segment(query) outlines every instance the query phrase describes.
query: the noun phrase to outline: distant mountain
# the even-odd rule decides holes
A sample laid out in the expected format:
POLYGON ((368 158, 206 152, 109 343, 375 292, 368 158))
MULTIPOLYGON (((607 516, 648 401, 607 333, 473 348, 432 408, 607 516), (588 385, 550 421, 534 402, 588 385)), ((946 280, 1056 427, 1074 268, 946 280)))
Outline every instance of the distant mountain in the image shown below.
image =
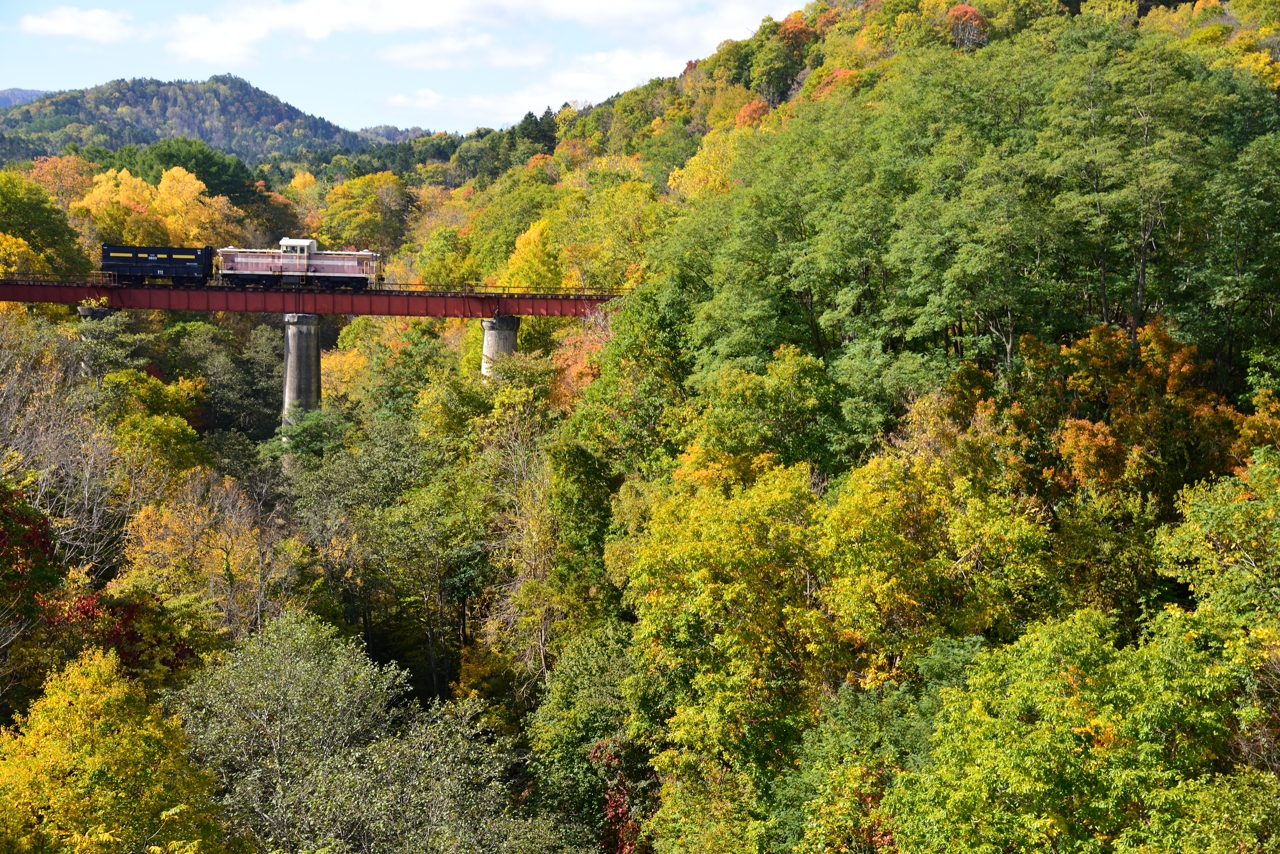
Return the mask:
POLYGON ((380 143, 397 144, 410 141, 419 137, 431 135, 432 131, 415 126, 410 128, 402 129, 395 126, 385 125, 380 125, 373 127, 365 128, 359 131, 360 136, 380 143))
POLYGON ((32 101, 47 93, 42 90, 32 90, 16 88, 10 88, 8 89, 0 90, 0 108, 15 106, 32 101))
MULTIPOLYGON (((220 75, 203 82, 144 79, 117 80, 94 88, 53 93, 0 110, 0 159, 60 153, 68 143, 100 145, 113 150, 125 144, 148 144, 163 138, 183 136, 201 139, 213 148, 236 155, 252 165, 275 155, 289 156, 301 150, 356 149, 370 145, 373 140, 321 118, 307 114, 235 76, 220 75)), ((376 140, 397 129, 380 127, 376 140)))

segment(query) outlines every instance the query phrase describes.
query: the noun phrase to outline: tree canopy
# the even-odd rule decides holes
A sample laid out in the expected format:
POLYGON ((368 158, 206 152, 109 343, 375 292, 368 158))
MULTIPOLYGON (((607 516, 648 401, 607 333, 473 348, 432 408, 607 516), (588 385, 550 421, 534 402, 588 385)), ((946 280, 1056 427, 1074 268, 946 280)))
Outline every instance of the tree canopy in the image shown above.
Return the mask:
POLYGON ((0 847, 41 851, 518 852, 669 854, 1271 852, 1280 844, 1280 332, 1276 322, 1280 107, 1276 11, 1267 4, 897 0, 808 6, 600 104, 537 105, 512 126, 455 134, 376 128, 354 142, 284 111, 269 128, 219 99, 240 83, 114 86, 123 101, 149 91, 155 104, 93 124, 103 92, 56 95, 4 113, 0 151, 74 137, 95 143, 8 164, 0 176, 0 271, 34 275, 89 268, 82 251, 104 240, 271 243, 283 234, 382 253, 388 284, 617 294, 589 318, 522 317, 514 352, 482 366, 485 330, 473 318, 323 317, 320 406, 281 424, 283 334, 278 316, 120 311, 90 322, 57 307, 0 306, 0 716, 0 847), (199 134, 173 104, 200 93, 217 101, 199 134))

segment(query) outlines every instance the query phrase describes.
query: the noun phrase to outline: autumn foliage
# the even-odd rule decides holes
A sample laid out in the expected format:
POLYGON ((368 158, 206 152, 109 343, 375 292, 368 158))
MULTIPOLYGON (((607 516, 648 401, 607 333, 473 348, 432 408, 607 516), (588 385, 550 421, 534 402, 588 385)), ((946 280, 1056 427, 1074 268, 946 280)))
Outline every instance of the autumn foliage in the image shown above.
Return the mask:
POLYGON ((754 124, 768 114, 769 110, 769 106, 764 100, 756 100, 745 105, 739 110, 735 119, 735 127, 740 128, 754 124))
POLYGON ((817 37, 817 31, 806 22, 804 15, 799 12, 793 12, 785 18, 779 27, 776 36, 780 40, 794 51, 799 52, 811 41, 817 37))
POLYGON ((32 625, 41 616, 43 599, 61 581, 62 571, 54 559, 52 538, 47 518, 26 501, 22 491, 0 481, 0 650, 4 649, 32 625))
MULTIPOLYGON (((368 128, 350 149, 302 148, 273 131, 272 156, 248 164, 193 140, 77 149, 0 169, 0 276, 86 272, 99 241, 271 244, 283 234, 382 253, 387 285, 617 296, 590 318, 524 317, 513 352, 480 374, 485 332, 474 318, 326 318, 319 408, 280 424, 282 337, 277 317, 120 311, 91 323, 49 307, 0 310, 0 548, 0 835, 0 849, 46 854, 471 851, 637 854, 899 854, 1268 852, 1280 837, 1280 261, 1280 112, 1275 10, 1254 0, 1143 9, 1114 2, 873 0, 807 7, 600 104, 569 103, 466 134, 368 128)), ((34 109, 60 115, 72 92, 0 116, 4 137, 34 109)))
POLYGON ((971 49, 986 43, 987 39, 987 25, 979 10, 972 6, 965 4, 959 4, 950 8, 947 13, 947 22, 953 40, 957 47, 965 49, 971 49))

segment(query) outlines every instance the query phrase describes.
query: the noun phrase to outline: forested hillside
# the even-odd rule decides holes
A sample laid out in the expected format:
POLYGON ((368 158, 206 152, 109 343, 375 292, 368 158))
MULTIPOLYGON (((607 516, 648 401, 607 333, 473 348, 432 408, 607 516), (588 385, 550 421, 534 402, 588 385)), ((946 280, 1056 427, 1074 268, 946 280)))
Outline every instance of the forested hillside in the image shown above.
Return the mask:
POLYGON ((45 852, 560 852, 742 854, 842 852, 1272 852, 1280 845, 1280 289, 1280 6, 1268 0, 1152 7, 1098 0, 1070 10, 1050 2, 871 2, 807 7, 685 68, 597 105, 535 111, 507 130, 416 137, 358 151, 284 154, 254 165, 190 139, 15 160, 0 172, 0 273, 85 272, 100 241, 268 241, 282 232, 385 253, 392 281, 494 285, 543 293, 598 285, 627 291, 591 319, 524 318, 517 351, 480 376, 481 327, 473 321, 325 317, 322 407, 281 428, 280 318, 123 312, 84 322, 63 308, 8 306, 0 315, 0 705, 0 849, 45 852))
POLYGON ((142 145, 175 136, 190 137, 254 163, 273 154, 289 154, 301 148, 325 150, 358 146, 360 137, 323 119, 310 116, 234 76, 223 75, 202 82, 186 81, 164 82, 152 79, 118 80, 89 89, 60 92, 11 102, 18 105, 0 113, 0 153, 15 158, 25 148, 26 156, 60 154, 68 144, 114 148, 127 144, 142 145))

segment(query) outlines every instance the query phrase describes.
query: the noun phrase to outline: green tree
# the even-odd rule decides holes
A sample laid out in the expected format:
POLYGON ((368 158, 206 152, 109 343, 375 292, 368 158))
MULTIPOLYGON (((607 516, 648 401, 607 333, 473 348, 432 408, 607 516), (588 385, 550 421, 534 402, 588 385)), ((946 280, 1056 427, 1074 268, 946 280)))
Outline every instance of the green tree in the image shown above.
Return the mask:
POLYGON ((359 854, 453 854, 460 851, 485 852, 519 851, 540 854, 561 851, 560 834, 544 821, 519 817, 513 808, 506 781, 515 770, 515 754, 509 741, 496 737, 484 721, 482 704, 473 700, 429 709, 394 736, 376 741, 356 757, 339 756, 322 763, 313 802, 327 841, 359 854))
POLYGON ((472 639, 467 620, 476 600, 482 596, 489 574, 487 490, 474 472, 462 466, 437 469, 425 484, 403 492, 391 506, 362 508, 354 520, 358 536, 364 541, 368 561, 380 565, 380 574, 397 594, 403 616, 411 616, 421 632, 416 643, 412 643, 413 661, 423 694, 437 698, 447 696, 450 683, 457 680, 462 650, 472 639))
POLYGON ((282 366, 283 336, 278 328, 267 324, 253 326, 247 335, 203 321, 187 321, 170 324, 156 342, 159 366, 170 383, 185 380, 203 383, 204 396, 197 413, 205 431, 236 431, 256 441, 269 439, 279 427, 283 380, 282 366))
POLYGON ((818 569, 812 551, 815 508, 806 466, 763 470, 753 485, 742 489, 716 471, 684 475, 702 488, 678 490, 654 505, 646 533, 628 549, 628 597, 639 617, 634 632, 637 674, 631 681, 635 733, 650 743, 657 754, 653 764, 662 781, 661 805, 649 824, 662 851, 749 851, 762 839, 768 825, 767 794, 771 778, 789 764, 816 694, 823 687, 821 651, 826 639, 826 623, 813 605, 818 569))
POLYGON ((1230 768, 1233 695, 1240 686, 1240 673, 1224 662, 1222 640, 1211 624, 1173 611, 1157 620, 1148 639, 1136 647, 1117 649, 1114 622, 1095 611, 1080 611, 1062 621, 1038 626, 1010 646, 981 653, 969 673, 966 688, 945 691, 928 764, 905 775, 885 802, 899 846, 912 851, 1105 851, 1130 849, 1148 841, 1153 817, 1175 814, 1186 783, 1230 768))
POLYGON ((28 247, 54 272, 61 275, 79 275, 87 273, 91 268, 89 260, 79 248, 77 235, 68 222, 66 215, 46 190, 15 171, 0 171, 0 233, 25 241, 28 247))
POLYGON ((557 201, 561 194, 543 170, 514 168, 487 189, 477 201, 477 209, 470 222, 469 237, 470 262, 481 278, 499 273, 515 249, 517 239, 557 201))
POLYGON ((394 667, 382 668, 370 662, 357 642, 340 639, 336 631, 313 617, 292 613, 272 622, 233 651, 224 663, 200 674, 179 696, 178 704, 196 756, 218 776, 224 793, 221 800, 234 827, 268 847, 291 851, 328 844, 319 793, 331 771, 325 765, 331 757, 346 756, 395 731, 404 717, 400 703, 406 688, 405 675, 394 667))
POLYGON ((183 380, 168 385, 141 371, 125 370, 107 374, 102 381, 103 406, 100 411, 115 425, 117 440, 130 453, 142 454, 166 465, 175 472, 185 471, 208 461, 196 432, 190 423, 203 396, 203 383, 183 380))
POLYGON ((941 707, 942 690, 963 687, 967 668, 983 645, 980 637, 958 640, 939 639, 924 655, 914 657, 902 668, 900 681, 865 687, 847 683, 822 703, 820 717, 805 733, 795 768, 780 781, 774 828, 778 841, 798 854, 837 851, 872 853, 886 847, 892 837, 892 822, 879 807, 885 795, 893 788, 898 775, 927 761, 935 718, 941 707))
POLYGON ((164 138, 143 147, 123 146, 106 162, 100 161, 99 165, 107 168, 124 169, 154 185, 158 185, 164 172, 178 165, 197 177, 206 187, 210 196, 224 196, 237 206, 255 201, 256 193, 253 187, 253 174, 239 157, 211 148, 205 141, 182 136, 164 138))
POLYGON ((340 639, 336 630, 311 616, 292 612, 271 623, 230 653, 224 662, 197 676, 177 697, 197 757, 216 773, 222 785, 222 801, 233 826, 270 849, 297 852, 336 846, 362 854, 501 850, 505 844, 533 852, 551 849, 556 839, 544 824, 519 817, 505 784, 515 765, 512 747, 484 726, 481 706, 475 702, 419 709, 404 702, 408 679, 396 666, 380 667, 369 660, 358 641, 340 639))
POLYGON ((400 247, 409 213, 410 201, 404 182, 391 172, 381 172, 351 179, 333 188, 328 194, 318 233, 319 239, 334 250, 352 247, 359 250, 373 250, 388 256, 400 247))
POLYGON ((763 453, 775 454, 784 466, 807 462, 828 473, 843 468, 849 443, 841 427, 840 391, 818 360, 788 345, 778 349, 762 376, 727 366, 706 378, 698 403, 703 409, 689 426, 689 454, 703 454, 723 464, 741 467, 763 453))
POLYGON ((551 673, 545 698, 531 718, 528 731, 543 798, 570 821, 588 830, 594 842, 619 851, 617 843, 626 839, 628 819, 636 830, 647 805, 647 754, 629 739, 625 729, 629 711, 623 684, 633 675, 629 650, 630 631, 623 625, 608 624, 580 632, 565 644, 551 673), (609 767, 603 756, 610 752, 618 761, 618 767, 609 767))
POLYGON ((1166 40, 1148 37, 1126 45, 1124 35, 1098 32, 1057 84, 1045 111, 1046 129, 1041 142, 1049 174, 1065 180, 1056 204, 1075 224, 1095 275, 1092 292, 1103 323, 1124 321, 1135 341, 1137 329, 1148 321, 1149 306, 1165 297, 1161 285, 1172 278, 1181 223, 1189 222, 1217 152, 1210 142, 1232 101, 1225 91, 1200 75, 1198 62, 1166 40))
POLYGON ((1280 614, 1277 592, 1280 587, 1280 452, 1272 448, 1258 448, 1249 466, 1236 477, 1198 484, 1184 491, 1180 500, 1182 522, 1161 532, 1159 542, 1165 572, 1189 586, 1200 604, 1245 626, 1272 625, 1280 614))
MULTIPOLYGON (((39 625, 48 607, 50 596, 63 581, 64 573, 54 559, 52 534, 47 518, 27 501, 21 490, 0 479, 0 666, 10 672, 19 669, 10 658, 12 647, 39 625)), ((7 719, 14 700, 11 689, 1 693, 0 720, 7 719)))

